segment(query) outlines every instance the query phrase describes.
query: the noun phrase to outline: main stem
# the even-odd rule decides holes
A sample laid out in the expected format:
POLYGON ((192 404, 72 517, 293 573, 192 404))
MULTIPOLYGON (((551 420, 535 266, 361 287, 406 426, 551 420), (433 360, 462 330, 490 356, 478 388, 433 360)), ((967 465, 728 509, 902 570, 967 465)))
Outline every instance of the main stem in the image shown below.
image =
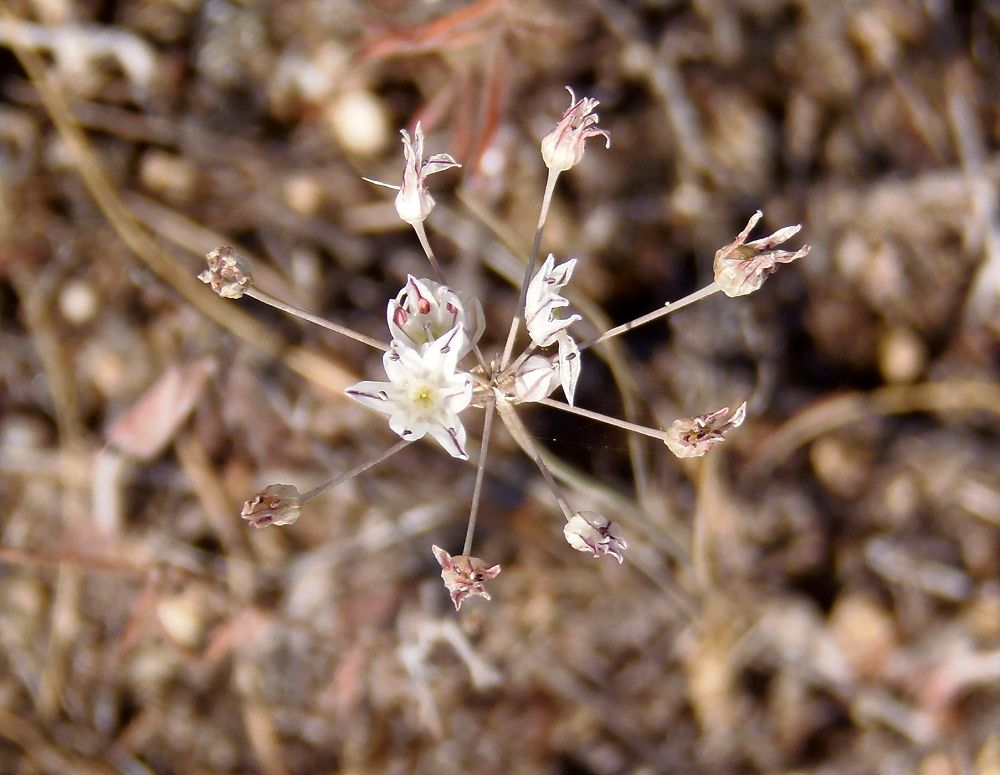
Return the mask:
POLYGON ((373 338, 283 302, 258 288, 252 286, 245 290, 244 294, 261 302, 293 316, 297 317, 385 352, 389 349, 387 345, 373 338))
POLYGON ((721 288, 714 281, 701 289, 675 302, 669 302, 660 308, 609 330, 598 336, 591 338, 578 346, 581 351, 671 313, 718 292, 721 288))
POLYGON ((520 325, 523 320, 527 289, 533 274, 540 248, 541 239, 556 183, 560 170, 549 170, 532 248, 526 267, 525 274, 522 283, 517 310, 510 329, 501 360, 500 366, 501 370, 505 369, 509 362, 520 325))
POLYGON ((300 506, 375 466, 383 462, 412 442, 408 440, 401 440, 385 451, 328 481, 301 495, 300 500, 300 506))
POLYGON ((491 435, 495 401, 493 396, 487 403, 485 410, 485 417, 481 448, 479 457, 468 526, 462 554, 467 556, 471 555, 472 546, 486 464, 489 443, 491 435))

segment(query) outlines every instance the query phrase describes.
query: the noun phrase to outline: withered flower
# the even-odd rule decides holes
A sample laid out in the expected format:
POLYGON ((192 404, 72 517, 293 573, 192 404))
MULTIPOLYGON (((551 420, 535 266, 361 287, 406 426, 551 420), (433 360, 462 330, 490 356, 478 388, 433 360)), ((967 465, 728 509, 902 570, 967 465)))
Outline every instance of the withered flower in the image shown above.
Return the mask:
POLYGON ((478 595, 487 600, 491 599, 484 586, 485 582, 496 577, 501 571, 500 565, 487 566, 485 562, 479 558, 465 555, 452 556, 446 551, 435 545, 431 548, 442 569, 441 576, 449 592, 456 611, 460 610, 462 602, 470 595, 478 595))
POLYGON ((412 225, 420 224, 427 218, 436 203, 426 187, 425 181, 428 176, 460 165, 450 154, 435 154, 425 160, 423 156, 424 136, 421 124, 417 122, 412 140, 407 130, 400 130, 404 149, 404 170, 402 184, 398 186, 367 178, 363 178, 368 182, 399 191, 395 199, 395 206, 400 219, 412 225))
POLYGON ((805 245, 794 252, 774 250, 776 246, 788 240, 801 229, 801 225, 785 227, 764 238, 746 243, 746 238, 762 217, 762 212, 758 210, 732 243, 716 252, 713 266, 716 283, 729 298, 746 295, 760 288, 766 278, 777 270, 779 264, 789 263, 808 254, 811 246, 805 245))
POLYGON ((254 528, 261 528, 271 525, 289 525, 297 521, 301 513, 301 505, 299 492, 295 486, 284 484, 271 484, 244 503, 241 513, 241 517, 249 521, 254 528))
POLYGON ((590 552, 594 558, 609 555, 622 563, 623 559, 622 553, 627 547, 626 541, 620 536, 617 523, 610 521, 599 513, 591 511, 580 511, 573 515, 564 527, 564 535, 570 546, 579 551, 590 552))
POLYGON ((208 268, 198 275, 198 279, 209 285, 214 292, 224 298, 237 299, 243 296, 248 287, 253 284, 250 264, 248 260, 237 253, 232 246, 222 246, 213 250, 206 255, 208 268))
POLYGON ((672 453, 679 458, 698 457, 702 456, 712 448, 724 441, 727 433, 742 424, 746 415, 746 402, 744 402, 729 416, 728 406, 717 411, 689 418, 675 420, 666 433, 665 443, 672 453))
POLYGON ((606 139, 606 148, 610 148, 610 136, 607 131, 595 128, 600 117, 592 112, 599 104, 597 99, 590 98, 576 99, 573 90, 567 86, 571 99, 571 104, 554 130, 544 137, 541 144, 541 151, 545 164, 550 170, 561 172, 576 166, 583 158, 586 140, 599 134, 606 139))

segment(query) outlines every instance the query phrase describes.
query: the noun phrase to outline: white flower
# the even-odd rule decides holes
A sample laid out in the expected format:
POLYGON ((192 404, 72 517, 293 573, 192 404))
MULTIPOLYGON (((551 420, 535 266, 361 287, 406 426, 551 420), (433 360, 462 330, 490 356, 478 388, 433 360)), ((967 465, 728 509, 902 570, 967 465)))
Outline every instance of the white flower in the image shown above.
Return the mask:
POLYGON ((572 258, 556 267, 553 254, 549 254, 542 266, 530 281, 526 292, 525 311, 525 322, 531 339, 537 346, 544 347, 554 344, 558 335, 574 322, 581 319, 577 313, 565 318, 561 310, 569 306, 569 301, 558 293, 571 279, 577 260, 572 258))
POLYGON ((546 347, 558 342, 559 348, 559 378, 569 403, 573 403, 576 383, 580 373, 580 352, 575 342, 569 335, 567 330, 570 325, 581 318, 577 313, 564 317, 564 309, 569 306, 569 301, 558 293, 571 279, 577 261, 573 258, 555 267, 554 255, 549 254, 542 266, 530 281, 526 294, 525 311, 525 321, 531 341, 539 347, 546 347))
POLYGON ((456 326, 461 326, 465 334, 465 342, 458 354, 459 359, 467 353, 482 334, 485 327, 485 320, 480 302, 474 297, 465 301, 456 293, 444 285, 426 278, 418 279, 408 274, 407 283, 387 306, 387 321, 392 337, 392 347, 418 348, 443 336, 456 326))
POLYGON ((570 546, 579 551, 590 552, 595 558, 606 555, 614 556, 620 564, 623 560, 622 552, 628 547, 626 541, 620 537, 617 523, 612 522, 599 513, 591 511, 580 511, 573 515, 564 527, 564 535, 570 546))
POLYGON ((808 254, 811 246, 806 245, 794 252, 773 249, 778 245, 788 240, 801 229, 801 225, 787 226, 764 238, 747 243, 746 238, 763 215, 758 209, 733 242, 716 252, 713 264, 715 281, 727 296, 734 297, 748 294, 759 289, 768 276, 776 271, 779 264, 792 262, 808 254))
POLYGON ((544 137, 540 146, 544 162, 550 170, 561 172, 570 169, 581 161, 584 154, 586 139, 596 135, 602 135, 606 141, 606 147, 610 149, 610 136, 607 131, 594 128, 600 118, 591 112, 600 104, 596 99, 590 98, 576 99, 573 90, 567 86, 571 99, 571 104, 554 130, 544 137))
POLYGON ((466 372, 456 372, 458 355, 464 345, 465 336, 460 326, 455 326, 447 334, 417 349, 406 348, 390 349, 382 359, 389 382, 363 381, 346 390, 347 395, 366 406, 388 415, 390 428, 401 437, 408 440, 416 440, 429 433, 452 456, 467 460, 465 448, 466 432, 458 414, 470 404, 473 386, 471 377, 466 372))
POLYGON ((449 154, 437 154, 430 157, 425 161, 423 157, 423 147, 424 135, 419 121, 415 128, 412 142, 409 133, 405 130, 400 130, 404 149, 404 173, 401 187, 366 178, 365 180, 374 184, 399 190, 394 204, 400 217, 405 223, 418 224, 425 220, 434 206, 434 200, 426 188, 425 181, 428 176, 460 165, 449 154))

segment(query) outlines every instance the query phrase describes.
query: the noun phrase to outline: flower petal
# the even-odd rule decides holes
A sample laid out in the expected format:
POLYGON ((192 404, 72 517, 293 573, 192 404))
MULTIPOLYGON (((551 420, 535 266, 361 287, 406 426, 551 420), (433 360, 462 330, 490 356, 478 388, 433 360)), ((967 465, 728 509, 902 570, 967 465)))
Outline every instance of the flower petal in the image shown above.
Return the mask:
POLYGON ((558 350, 559 374, 561 384, 568 403, 573 406, 574 400, 575 388, 581 372, 581 362, 580 351, 574 340, 567 334, 563 333, 559 338, 558 342, 559 346, 558 350))
POLYGON ((457 415, 451 415, 444 418, 445 422, 441 424, 431 423, 427 429, 431 436, 452 456, 463 460, 468 459, 468 454, 465 448, 466 440, 466 430, 457 415))
POLYGON ((390 400, 390 393, 394 391, 394 386, 391 382, 368 381, 362 381, 349 388, 345 392, 350 398, 367 407, 386 414, 390 414, 396 410, 394 402, 390 400))

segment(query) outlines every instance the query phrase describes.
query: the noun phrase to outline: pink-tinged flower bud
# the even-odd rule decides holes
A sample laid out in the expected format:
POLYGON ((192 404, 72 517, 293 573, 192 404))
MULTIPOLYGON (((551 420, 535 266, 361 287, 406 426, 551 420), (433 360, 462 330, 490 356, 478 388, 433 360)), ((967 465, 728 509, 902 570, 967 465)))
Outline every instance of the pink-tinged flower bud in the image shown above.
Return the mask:
POLYGON ((252 284, 251 267, 249 261, 238 254, 232 246, 222 246, 213 250, 206 255, 208 268, 198 275, 199 279, 210 286, 215 293, 224 298, 239 299, 252 284))
POLYGON ((746 402, 744 402, 729 416, 729 408, 725 407, 717 411, 689 418, 675 420, 666 433, 665 443, 672 453, 679 458, 698 457, 702 456, 712 448, 724 441, 727 433, 742 424, 746 415, 746 402))
POLYGON ((618 525, 597 512, 589 511, 581 511, 574 514, 567 522, 564 528, 564 536, 571 547, 579 551, 591 553, 594 558, 609 555, 622 563, 623 559, 622 553, 627 547, 626 541, 620 537, 618 525))
POLYGON ((241 517, 248 520, 253 527, 260 528, 270 525, 289 525, 297 521, 301 513, 301 505, 299 492, 293 485, 279 484, 271 484, 245 503, 241 512, 241 517))
POLYGON ((600 104, 596 99, 588 98, 576 100, 573 90, 567 86, 571 99, 571 104, 554 130, 544 137, 541 144, 541 152, 546 165, 550 170, 562 172, 576 166, 583 158, 586 140, 599 134, 606 139, 606 148, 610 148, 610 136, 607 131, 594 128, 599 120, 599 116, 591 112, 600 104))
POLYGON ((470 351, 485 329, 485 319, 480 302, 474 297, 462 297, 444 285, 426 278, 419 279, 409 275, 405 285, 387 307, 387 320, 394 346, 418 349, 447 334, 457 325, 461 325, 466 337, 459 353, 460 358, 470 351))
POLYGON ((808 254, 811 246, 806 245, 794 252, 774 250, 776 246, 788 240, 800 230, 800 225, 785 227, 767 237, 748 243, 744 242, 750 232, 761 218, 763 214, 758 210, 750 219, 747 225, 732 243, 716 252, 713 266, 716 283, 729 298, 746 295, 760 288, 766 278, 777 270, 779 264, 791 262, 808 254))
POLYGON ((478 558, 465 555, 452 556, 438 546, 432 546, 433 553, 442 568, 441 576, 449 592, 456 611, 460 610, 462 602, 470 595, 478 595, 487 600, 491 599, 484 586, 485 582, 496 577, 501 571, 500 565, 487 566, 485 562, 478 558))

